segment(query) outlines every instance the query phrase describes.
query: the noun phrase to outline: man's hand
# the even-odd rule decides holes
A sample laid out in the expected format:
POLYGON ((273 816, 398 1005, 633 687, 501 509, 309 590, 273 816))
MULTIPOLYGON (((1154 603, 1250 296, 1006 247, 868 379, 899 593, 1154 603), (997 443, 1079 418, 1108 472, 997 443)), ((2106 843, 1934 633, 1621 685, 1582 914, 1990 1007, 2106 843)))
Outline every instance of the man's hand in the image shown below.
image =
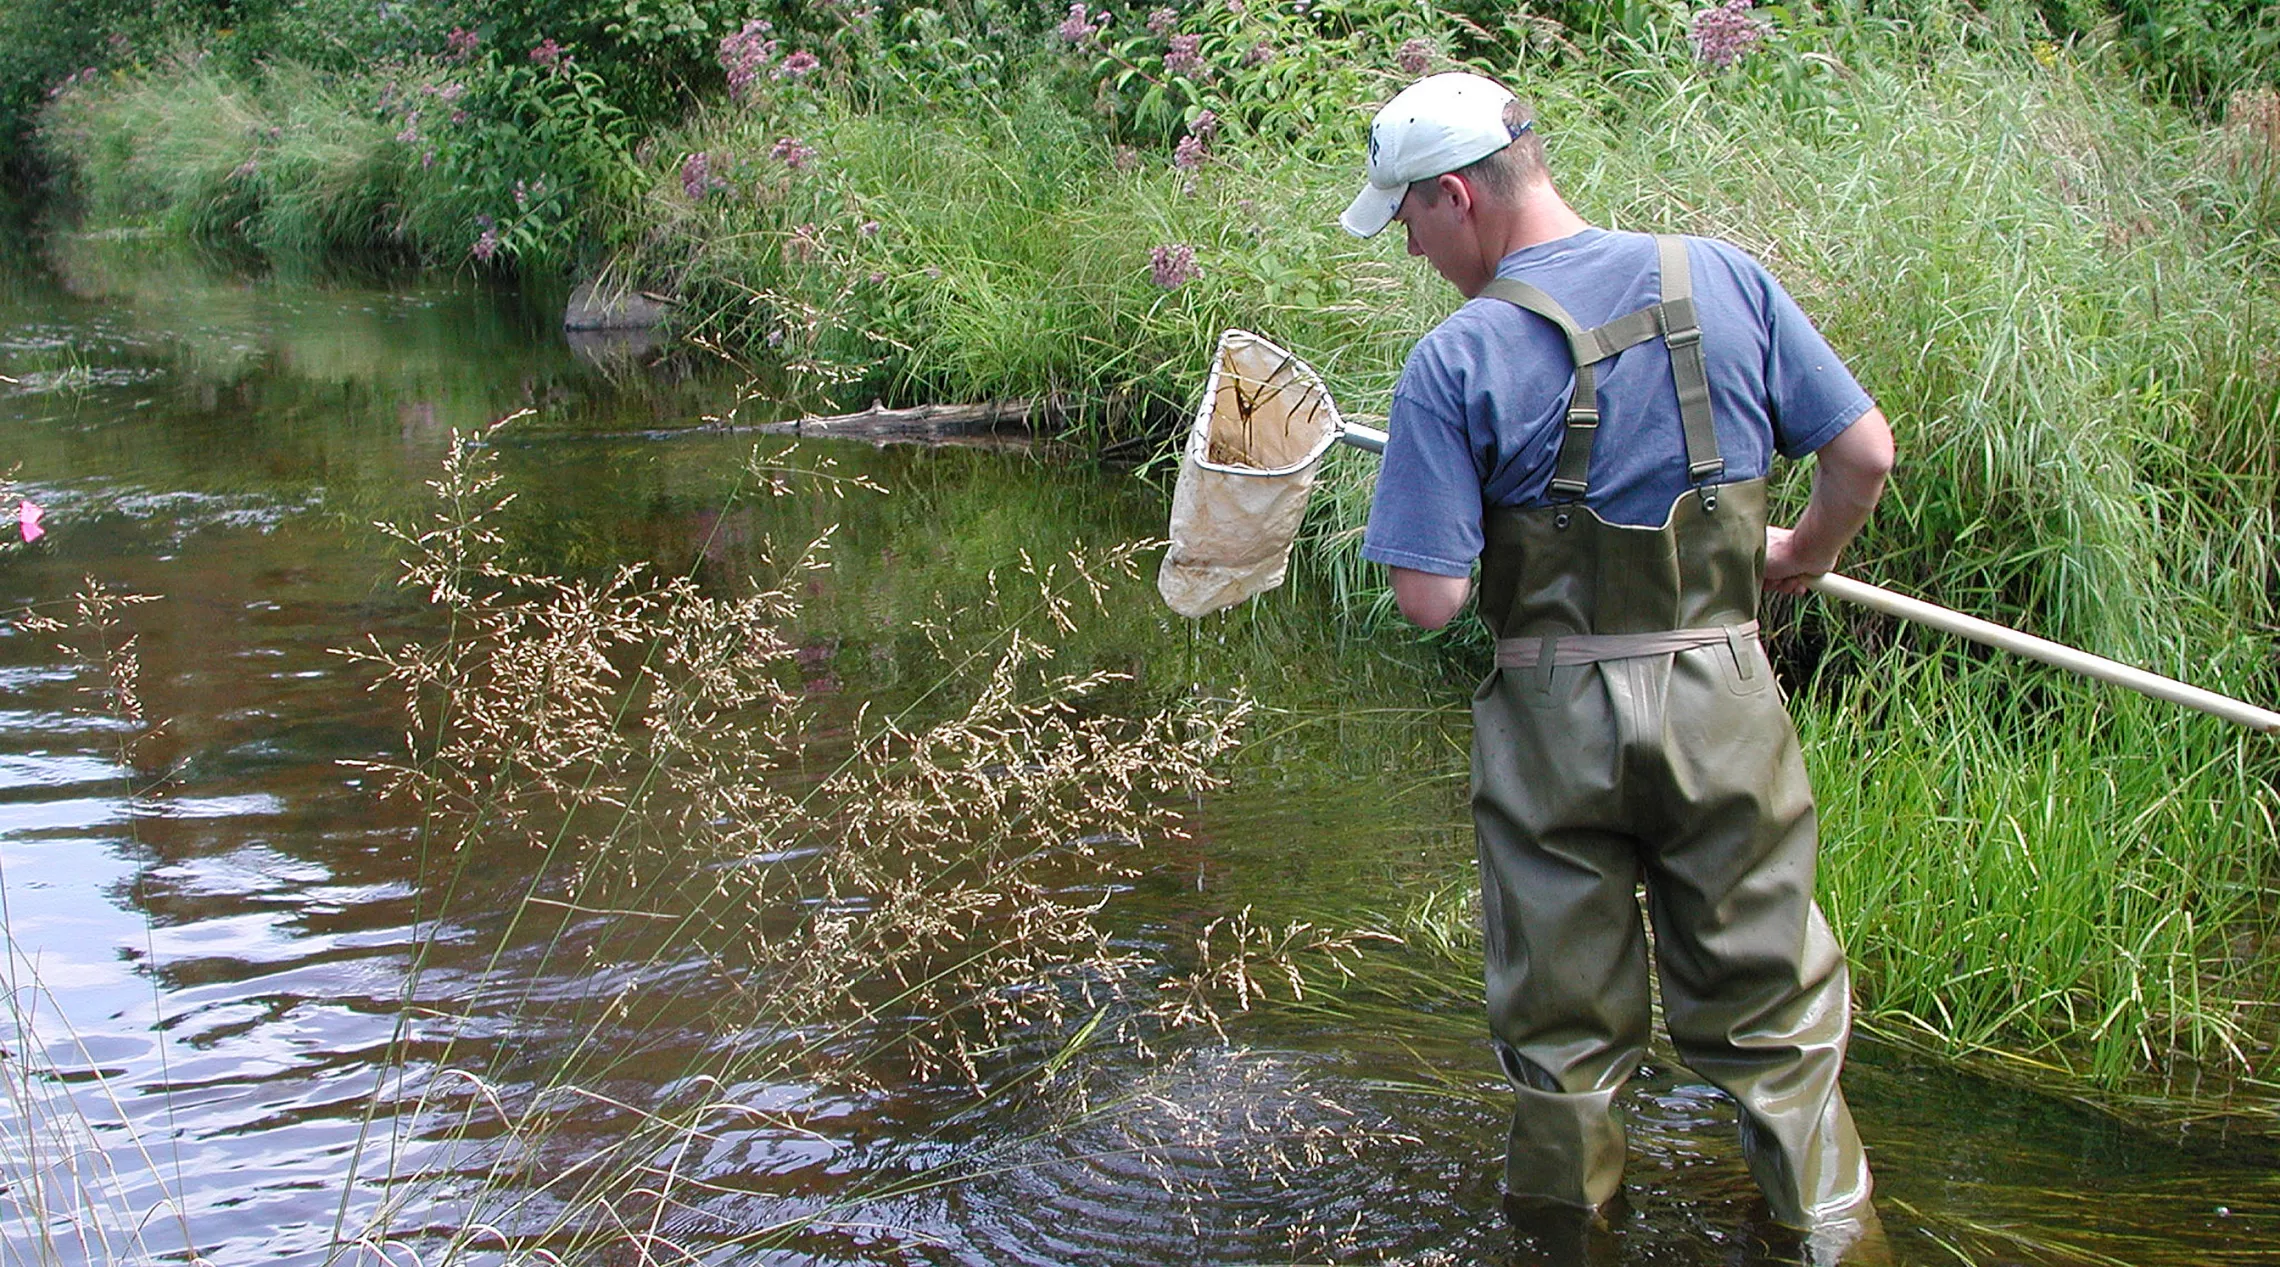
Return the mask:
POLYGON ((1809 503, 1794 528, 1768 527, 1764 580, 1766 589, 1795 595, 1804 593, 1807 580, 1832 570, 1840 553, 1865 523, 1879 497, 1894 461, 1894 447, 1889 425, 1879 409, 1872 408, 1817 451, 1809 503))
POLYGON ((1804 595, 1809 580, 1832 569, 1834 561, 1800 560, 1791 546, 1796 534, 1792 529, 1768 525, 1764 581, 1765 589, 1792 595, 1804 595))

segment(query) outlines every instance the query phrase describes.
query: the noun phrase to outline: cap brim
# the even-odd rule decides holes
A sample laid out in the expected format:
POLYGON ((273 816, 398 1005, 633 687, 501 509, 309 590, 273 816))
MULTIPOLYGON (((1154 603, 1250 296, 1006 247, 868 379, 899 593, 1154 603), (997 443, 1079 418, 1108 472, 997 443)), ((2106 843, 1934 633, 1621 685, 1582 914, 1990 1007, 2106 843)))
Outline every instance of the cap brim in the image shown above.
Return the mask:
POLYGON ((1404 185, 1388 190, 1367 183, 1340 217, 1340 225, 1356 237, 1370 238, 1382 231, 1394 218, 1408 189, 1404 185))

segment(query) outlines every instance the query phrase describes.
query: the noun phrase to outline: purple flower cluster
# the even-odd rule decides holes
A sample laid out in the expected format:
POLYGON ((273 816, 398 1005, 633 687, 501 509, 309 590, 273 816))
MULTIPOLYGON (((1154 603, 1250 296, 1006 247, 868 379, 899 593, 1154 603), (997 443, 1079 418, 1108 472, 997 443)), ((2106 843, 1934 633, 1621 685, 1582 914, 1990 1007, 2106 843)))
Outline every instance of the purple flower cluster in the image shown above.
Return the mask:
POLYGON ((1088 20, 1088 6, 1084 3, 1071 3, 1064 20, 1056 29, 1057 35, 1066 42, 1072 44, 1083 44, 1097 36, 1101 26, 1088 20))
POLYGON ((481 232, 470 248, 470 253, 478 261, 487 262, 493 259, 501 245, 500 237, 493 219, 486 215, 480 215, 475 219, 481 227, 481 232))
POLYGON ((1151 274, 1153 283, 1163 290, 1174 290, 1196 279, 1201 274, 1196 264, 1193 245, 1184 244, 1167 244, 1151 248, 1151 274))
POLYGON ((1164 37, 1179 19, 1177 11, 1168 7, 1160 7, 1151 11, 1147 16, 1145 23, 1147 29, 1153 36, 1164 37))
POLYGON ((1197 34, 1183 34, 1170 37, 1163 64, 1166 73, 1172 75, 1187 75, 1199 70, 1203 65, 1200 52, 1201 35, 1197 34))
POLYGON ((1422 76, 1431 68, 1434 51, 1432 44, 1424 38, 1412 38, 1401 45, 1396 55, 1397 66, 1405 74, 1412 76, 1422 76))
POLYGON ((726 73, 731 99, 743 101, 752 83, 775 57, 779 42, 769 36, 773 25, 765 19, 751 19, 738 32, 723 37, 718 46, 718 61, 726 73))
POLYGON ((1192 133, 1181 138, 1175 147, 1173 158, 1175 167, 1185 170, 1194 170, 1200 167, 1208 156, 1207 148, 1202 138, 1192 133))
POLYGON ((818 69, 821 64, 820 59, 812 52, 801 50, 789 54, 773 73, 776 79, 798 79, 818 69))
POLYGON ((770 157, 782 162, 790 169, 799 170, 807 166, 817 155, 817 151, 795 137, 782 137, 775 142, 770 151, 770 157))
POLYGON ((420 110, 414 109, 407 113, 404 127, 396 135, 394 139, 399 143, 410 145, 420 142, 420 134, 418 128, 420 110))
POLYGON ((1757 48, 1771 31, 1771 23, 1753 14, 1751 0, 1726 0, 1723 4, 1699 11, 1693 17, 1689 36, 1699 60, 1714 68, 1722 69, 1732 66, 1757 48))
POLYGON ((445 57, 447 61, 464 62, 474 55, 481 42, 481 38, 476 31, 461 27, 455 27, 447 34, 445 57))
POLYGON ((681 170, 681 180, 684 193, 691 201, 701 201, 714 192, 728 190, 732 187, 727 180, 713 171, 711 155, 707 151, 689 154, 684 160, 681 170))
POLYGON ((90 66, 66 77, 50 88, 47 95, 51 100, 59 97, 77 86, 94 81, 98 75, 97 68, 90 66))
POLYGON ((546 70, 558 70, 569 58, 566 50, 551 38, 547 38, 529 51, 528 57, 531 62, 546 70))
POLYGON ((1187 127, 1191 134, 1208 142, 1216 137, 1220 127, 1220 120, 1214 111, 1207 109, 1199 112, 1196 118, 1187 127))

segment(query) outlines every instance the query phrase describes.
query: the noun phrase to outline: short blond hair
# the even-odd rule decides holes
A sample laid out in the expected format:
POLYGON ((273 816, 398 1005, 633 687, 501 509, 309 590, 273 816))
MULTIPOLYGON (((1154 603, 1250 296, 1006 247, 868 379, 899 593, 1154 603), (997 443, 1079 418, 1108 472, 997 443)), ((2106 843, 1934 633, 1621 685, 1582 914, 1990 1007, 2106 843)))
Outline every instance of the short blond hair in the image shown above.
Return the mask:
MULTIPOLYGON (((1451 172, 1501 199, 1511 199, 1529 184, 1550 180, 1546 151, 1534 127, 1536 117, 1531 105, 1516 96, 1503 107, 1503 123, 1513 139, 1506 147, 1451 172)), ((1412 182, 1409 190, 1431 204, 1438 203, 1440 196, 1435 176, 1412 182)))

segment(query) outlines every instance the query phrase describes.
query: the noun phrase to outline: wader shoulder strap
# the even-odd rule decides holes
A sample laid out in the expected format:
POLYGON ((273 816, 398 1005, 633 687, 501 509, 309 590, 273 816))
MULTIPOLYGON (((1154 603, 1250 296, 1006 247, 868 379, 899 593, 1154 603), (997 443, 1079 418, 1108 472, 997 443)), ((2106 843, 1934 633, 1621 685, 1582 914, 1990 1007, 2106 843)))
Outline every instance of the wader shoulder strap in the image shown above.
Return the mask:
MULTIPOLYGON (((1575 382, 1549 493, 1554 501, 1580 500, 1587 494, 1590 460, 1600 420, 1596 394, 1596 364, 1659 335, 1666 340, 1683 431, 1690 481, 1699 486, 1716 481, 1725 469, 1715 435, 1700 329, 1691 295, 1691 275, 1684 238, 1676 235, 1656 236, 1662 301, 1586 330, 1551 296, 1529 283, 1501 277, 1492 279, 1478 294, 1515 305, 1553 322, 1567 339, 1575 365, 1575 382)), ((1704 490, 1706 507, 1714 494, 1704 490)))
POLYGON ((1594 364, 1605 357, 1588 340, 1593 331, 1584 331, 1559 303, 1537 287, 1514 279, 1493 278, 1479 294, 1513 304, 1553 322, 1567 336, 1575 366, 1575 382, 1549 493, 1555 501, 1581 500, 1588 490, 1588 476, 1591 454, 1599 422, 1594 364))
POLYGON ((1691 481, 1699 485, 1717 480, 1724 470, 1712 416, 1706 366, 1691 291, 1691 281, 1685 239, 1676 235, 1657 235, 1662 301, 1652 312, 1657 313, 1669 352, 1674 385, 1677 394, 1691 481))

